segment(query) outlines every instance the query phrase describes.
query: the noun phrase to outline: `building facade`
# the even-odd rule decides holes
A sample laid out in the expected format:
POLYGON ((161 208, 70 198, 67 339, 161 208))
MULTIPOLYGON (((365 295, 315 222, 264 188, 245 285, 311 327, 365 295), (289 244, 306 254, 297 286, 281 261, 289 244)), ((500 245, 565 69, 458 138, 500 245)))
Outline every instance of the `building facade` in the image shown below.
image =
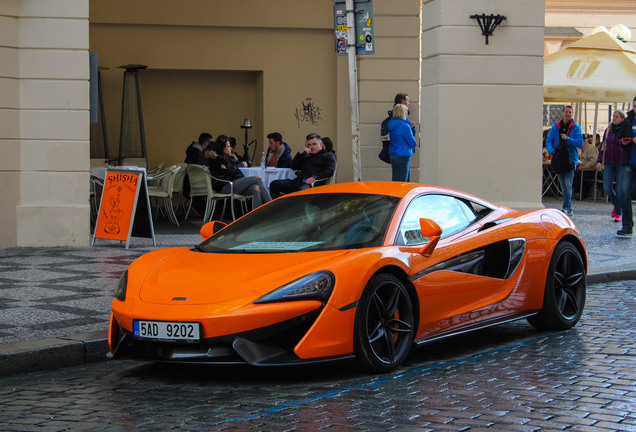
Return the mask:
MULTIPOLYGON (((183 162, 185 147, 203 131, 234 136, 243 145, 245 130, 240 127, 247 117, 253 126, 247 136, 256 159, 260 158, 270 132, 280 132, 293 151, 301 150, 306 134, 313 132, 333 138, 338 158, 337 181, 353 180, 348 68, 347 57, 335 55, 333 0, 234 0, 191 0, 187 3, 161 0, 0 0, 0 152, 1 216, 4 222, 0 237, 0 247, 24 246, 87 245, 90 238, 89 184, 90 140, 96 140, 89 114, 89 52, 97 53, 102 79, 104 115, 111 157, 119 152, 124 65, 146 65, 139 73, 149 165, 183 162)), ((546 3, 542 0, 374 0, 375 54, 357 57, 359 96, 362 180, 390 180, 390 167, 376 158, 380 149, 379 126, 398 91, 410 94, 410 117, 419 124, 419 145, 413 160, 412 180, 460 189, 513 208, 526 209, 541 206, 541 171, 537 167, 542 116, 541 110, 546 3), (473 14, 503 14, 506 18, 486 41, 473 14)))

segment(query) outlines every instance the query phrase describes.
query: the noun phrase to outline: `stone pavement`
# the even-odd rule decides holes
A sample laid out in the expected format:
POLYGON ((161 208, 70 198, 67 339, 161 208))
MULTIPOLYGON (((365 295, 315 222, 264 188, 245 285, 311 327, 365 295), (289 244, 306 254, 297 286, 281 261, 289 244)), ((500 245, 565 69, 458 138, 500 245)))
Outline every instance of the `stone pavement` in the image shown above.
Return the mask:
MULTIPOLYGON (((0 376, 80 364, 89 361, 104 360, 106 350, 106 336, 113 290, 118 279, 129 263, 144 253, 154 249, 151 239, 133 238, 129 250, 117 243, 99 240, 94 247, 70 248, 19 248, 0 250, 0 376)), ((636 239, 620 237, 615 232, 621 227, 610 218, 611 205, 598 201, 575 201, 573 218, 588 246, 589 264, 588 284, 613 280, 636 279, 636 239)), ((200 241, 199 229, 202 223, 200 219, 183 223, 178 227, 160 221, 155 227, 157 247, 192 246, 200 241)), ((543 201, 546 207, 560 208, 561 200, 547 198, 543 201)))

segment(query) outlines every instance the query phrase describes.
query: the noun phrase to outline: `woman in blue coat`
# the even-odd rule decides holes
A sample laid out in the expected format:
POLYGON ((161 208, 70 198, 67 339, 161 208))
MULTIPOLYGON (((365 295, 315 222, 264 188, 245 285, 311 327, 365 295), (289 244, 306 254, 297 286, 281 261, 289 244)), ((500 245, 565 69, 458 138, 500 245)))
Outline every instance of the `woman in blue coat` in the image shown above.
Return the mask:
POLYGON ((408 109, 406 105, 400 104, 394 105, 392 117, 387 126, 389 133, 390 143, 389 152, 392 170, 392 180, 397 181, 406 182, 410 181, 410 161, 417 143, 415 139, 413 130, 408 119, 408 109))

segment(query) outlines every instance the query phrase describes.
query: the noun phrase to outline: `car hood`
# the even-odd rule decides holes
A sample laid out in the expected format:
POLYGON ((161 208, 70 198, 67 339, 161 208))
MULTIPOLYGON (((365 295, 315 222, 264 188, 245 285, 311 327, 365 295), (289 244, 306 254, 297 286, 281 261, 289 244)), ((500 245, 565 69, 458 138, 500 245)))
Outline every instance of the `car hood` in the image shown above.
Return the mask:
POLYGON ((285 284, 316 271, 325 270, 334 259, 350 252, 346 250, 319 252, 261 254, 236 254, 206 253, 185 249, 176 252, 168 253, 157 261, 148 272, 139 290, 139 297, 143 302, 156 304, 187 305, 216 304, 234 302, 237 307, 246 303, 250 303, 261 296, 285 284))

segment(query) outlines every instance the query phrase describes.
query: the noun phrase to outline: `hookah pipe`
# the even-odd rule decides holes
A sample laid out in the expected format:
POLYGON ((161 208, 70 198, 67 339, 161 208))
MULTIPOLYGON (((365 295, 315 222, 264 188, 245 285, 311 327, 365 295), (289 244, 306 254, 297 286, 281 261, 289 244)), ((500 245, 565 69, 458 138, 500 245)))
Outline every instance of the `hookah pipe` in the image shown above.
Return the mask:
POLYGON ((252 166, 252 161, 255 155, 256 147, 254 147, 254 151, 251 161, 249 155, 249 146, 256 142, 256 139, 248 143, 248 130, 252 128, 251 121, 247 118, 245 118, 243 123, 240 127, 245 130, 245 144, 243 145, 244 151, 244 159, 248 166, 252 166))
POLYGON ((247 143, 243 145, 244 151, 244 161, 249 165, 247 166, 252 166, 252 161, 254 160, 257 144, 257 140, 255 139, 248 143, 247 143), (256 144, 253 150, 252 156, 250 159, 249 150, 249 149, 252 144, 256 144))

